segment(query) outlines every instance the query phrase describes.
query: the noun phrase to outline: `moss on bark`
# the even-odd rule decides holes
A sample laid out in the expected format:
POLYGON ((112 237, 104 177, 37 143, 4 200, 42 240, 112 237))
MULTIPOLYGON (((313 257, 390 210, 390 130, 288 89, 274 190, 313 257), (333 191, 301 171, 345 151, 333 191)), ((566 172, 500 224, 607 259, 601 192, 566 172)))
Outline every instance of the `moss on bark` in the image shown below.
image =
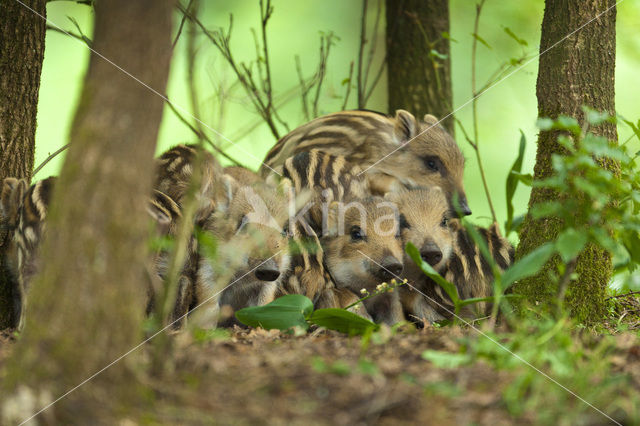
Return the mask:
MULTIPOLYGON (((578 0, 546 0, 540 47, 541 54, 537 85, 538 111, 540 117, 556 118, 560 115, 575 116, 583 126, 584 118, 581 106, 586 105, 594 109, 615 114, 614 90, 616 9, 614 0, 597 0, 589 3, 578 0), (574 31, 566 40, 559 41, 574 31)), ((588 246, 578 257, 576 268, 578 279, 570 281, 565 302, 572 315, 580 321, 591 323, 601 320, 605 312, 605 292, 612 273, 611 257, 607 252, 594 246, 588 246)), ((514 292, 524 295, 529 302, 553 306, 558 290, 554 280, 550 279, 550 273, 555 273, 559 259, 554 256, 539 274, 515 284, 514 292)), ((563 225, 559 219, 548 218, 536 220, 527 214, 520 233, 520 244, 516 253, 517 260, 544 243, 555 239, 563 225)), ((558 132, 540 132, 533 178, 539 181, 552 175, 551 158, 553 154, 565 154, 557 142, 558 132)), ((533 188, 529 203, 529 209, 537 204, 545 201, 562 199, 563 195, 547 188, 533 188)), ((613 142, 618 141, 615 125, 607 123, 594 129, 594 133, 604 136, 613 142)), ((616 164, 605 163, 603 167, 614 171, 616 164)))

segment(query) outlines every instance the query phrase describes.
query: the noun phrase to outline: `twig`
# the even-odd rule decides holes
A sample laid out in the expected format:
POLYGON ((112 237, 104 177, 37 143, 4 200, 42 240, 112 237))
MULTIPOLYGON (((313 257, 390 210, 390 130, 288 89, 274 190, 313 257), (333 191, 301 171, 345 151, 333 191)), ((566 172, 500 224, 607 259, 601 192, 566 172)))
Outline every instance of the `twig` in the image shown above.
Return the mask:
POLYGON ((617 298, 626 297, 632 295, 640 295, 640 291, 630 291, 630 292, 622 294, 610 296, 605 299, 606 300, 614 299, 617 298))
POLYGON ((348 77, 347 79, 348 81, 346 85, 347 86, 343 104, 342 105, 341 110, 345 110, 347 106, 348 101, 352 86, 352 77, 353 73, 354 63, 355 62, 351 61, 349 71, 348 77))
POLYGON ((365 88, 363 87, 362 72, 363 58, 364 46, 366 43, 366 19, 368 3, 368 0, 363 0, 362 7, 361 25, 360 42, 358 56, 357 79, 358 108, 364 108, 364 98, 365 88))
POLYGON ((307 84, 304 79, 301 66, 300 59, 299 55, 295 55, 294 59, 296 64, 296 69, 299 81, 301 93, 302 107, 305 120, 309 121, 311 119, 307 103, 308 103, 307 99, 308 93, 312 86, 307 84))
MULTIPOLYGON (((172 44, 172 48, 176 48, 175 47, 182 32, 185 22, 187 18, 186 14, 183 14, 177 33, 175 38, 172 44)), ((194 0, 190 0, 186 8, 187 12, 191 7, 194 0)))
MULTIPOLYGON (((63 30, 55 26, 54 26, 47 24, 45 29, 49 30, 65 35, 75 38, 86 43, 88 43, 87 42, 84 37, 80 35, 69 30, 63 30)), ((90 44, 87 45, 91 46, 90 44)))
MULTIPOLYGON (((194 22, 189 21, 187 39, 187 59, 186 63, 187 69, 187 82, 189 89, 189 94, 193 115, 196 119, 194 124, 198 131, 196 134, 201 142, 205 133, 202 123, 202 119, 199 106, 199 101, 196 88, 196 79, 195 75, 196 63, 196 49, 195 45, 196 39, 196 34, 194 22)), ((198 15, 200 5, 198 0, 194 6, 194 16, 198 15)), ((194 0, 190 0, 187 10, 190 10, 194 0)), ((185 19, 187 15, 183 15, 183 19, 185 19)))
POLYGON ((318 104, 322 85, 325 77, 327 64, 331 45, 333 37, 333 33, 329 33, 327 36, 321 37, 320 56, 317 74, 316 83, 316 91, 313 103, 313 113, 314 117, 318 117, 318 104))
MULTIPOLYGON (((491 198, 483 166, 480 155, 478 133, 477 104, 476 77, 476 63, 477 41, 477 37, 474 36, 472 44, 472 67, 471 71, 472 95, 472 100, 473 130, 475 144, 474 149, 476 156, 479 170, 483 184, 486 196, 494 223, 497 223, 497 219, 491 198)), ((474 35, 478 34, 479 22, 482 8, 486 0, 481 0, 479 4, 476 7, 476 15, 474 23, 474 35)))
POLYGON ((58 155, 68 148, 70 144, 66 144, 48 156, 44 161, 40 163, 32 173, 32 177, 36 175, 45 165, 58 155))
POLYGON ((378 1, 378 9, 376 13, 376 18, 371 38, 372 39, 368 55, 366 59, 367 63, 365 67, 364 74, 362 69, 364 58, 364 48, 367 43, 367 36, 366 22, 368 6, 368 0, 363 0, 363 5, 361 21, 361 27, 360 42, 358 56, 358 63, 356 87, 357 93, 357 109, 365 108, 368 101, 372 95, 383 73, 387 58, 387 52, 385 55, 374 77, 372 84, 368 86, 369 77, 376 49, 376 34, 378 29, 382 8, 382 2, 378 1))
POLYGON ((377 9, 376 16, 371 38, 370 47, 368 54, 367 63, 365 70, 363 87, 364 86, 365 90, 367 87, 368 79, 373 59, 376 49, 377 45, 377 41, 376 36, 378 30, 382 8, 381 4, 381 0, 379 0, 377 9))
MULTIPOLYGON (((233 16, 230 15, 229 27, 226 32, 221 28, 215 31, 208 30, 197 17, 179 5, 179 9, 202 30, 203 34, 216 46, 233 71, 252 102, 258 113, 266 123, 276 139, 280 139, 280 134, 275 122, 276 120, 288 130, 287 125, 279 116, 273 104, 272 93, 272 88, 270 78, 270 71, 268 65, 268 57, 265 58, 266 81, 262 82, 264 90, 262 90, 256 85, 251 68, 244 63, 238 64, 235 60, 230 48, 230 39, 233 23, 233 16)), ((266 25, 273 10, 269 0, 265 9, 261 0, 260 4, 261 10, 261 21, 263 28, 263 34, 266 38, 266 25)), ((267 41, 264 38, 263 44, 267 41)), ((260 74, 261 68, 258 66, 260 74)), ((255 59, 259 61, 260 57, 255 59)))
POLYGON ((242 165, 242 164, 227 154, 221 149, 205 134, 198 131, 175 107, 171 102, 166 102, 169 107, 179 120, 184 124, 199 138, 201 138, 206 142, 218 153, 225 158, 237 165, 242 165))

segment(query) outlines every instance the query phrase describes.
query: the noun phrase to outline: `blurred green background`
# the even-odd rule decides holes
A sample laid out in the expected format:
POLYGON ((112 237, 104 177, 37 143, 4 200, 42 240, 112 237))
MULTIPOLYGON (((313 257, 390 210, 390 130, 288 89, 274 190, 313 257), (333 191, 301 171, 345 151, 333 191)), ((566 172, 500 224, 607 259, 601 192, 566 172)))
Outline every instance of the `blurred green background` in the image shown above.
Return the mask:
MULTIPOLYGON (((340 110, 346 88, 343 82, 348 75, 350 62, 357 60, 362 2, 353 0, 296 1, 292 0, 273 0, 274 13, 267 27, 273 83, 280 114, 292 129, 304 122, 294 56, 299 54, 305 76, 310 77, 317 66, 321 33, 334 32, 340 39, 332 48, 328 61, 327 74, 319 104, 321 114, 340 110)), ((495 208, 501 225, 506 218, 505 179, 517 152, 521 128, 528 141, 523 172, 532 172, 535 156, 537 105, 535 86, 537 74, 537 58, 479 97, 479 142, 495 208)), ((201 36, 197 41, 197 82, 202 121, 234 142, 233 144, 208 132, 232 156, 248 167, 256 169, 275 140, 258 115, 217 50, 206 38, 201 36)), ((84 43, 60 33, 48 30, 38 113, 36 165, 66 142, 88 61, 89 51, 84 43)), ((478 86, 482 85, 501 63, 522 55, 523 48, 505 33, 506 26, 528 43, 524 51, 533 55, 537 54, 544 4, 543 0, 522 0, 515 2, 490 1, 485 4, 478 33, 492 48, 478 45, 478 86)), ((638 73, 640 66, 640 39, 636 28, 640 19, 640 1, 623 1, 617 9, 616 104, 619 113, 634 121, 640 119, 638 73)), ((471 44, 476 1, 450 0, 452 73, 454 108, 462 107, 455 115, 471 130, 471 115, 470 98, 471 44)), ((208 28, 228 27, 230 12, 234 19, 231 47, 238 62, 255 60, 255 45, 250 28, 259 29, 259 6, 256 0, 202 1, 201 20, 208 28)), ((465 175, 465 185, 474 221, 488 225, 490 216, 473 151, 456 128, 457 141, 468 159, 465 175)), ((84 33, 91 37, 93 16, 90 7, 64 1, 53 1, 47 5, 49 24, 78 32, 70 18, 75 20, 84 33)), ((190 110, 186 68, 186 37, 184 31, 175 47, 168 91, 169 98, 180 107, 190 110)), ((196 141, 193 133, 166 107, 161 127, 158 153, 179 142, 196 141)), ((385 74, 366 108, 387 112, 385 74)), ((521 185, 514 199, 516 216, 526 212, 529 191, 521 185)), ((373 70, 384 56, 384 13, 379 30, 374 38, 378 44, 373 70)), ((35 176, 41 179, 58 172, 64 158, 61 154, 35 176)), ((373 27, 378 2, 371 0, 368 13, 369 29, 373 27)), ((620 141, 626 140, 632 133, 626 126, 619 126, 620 141)), ((352 91, 347 108, 355 108, 355 95, 352 91)), ((176 33, 181 16, 175 12, 176 33)), ((634 151, 640 148, 637 140, 632 140, 634 151)))

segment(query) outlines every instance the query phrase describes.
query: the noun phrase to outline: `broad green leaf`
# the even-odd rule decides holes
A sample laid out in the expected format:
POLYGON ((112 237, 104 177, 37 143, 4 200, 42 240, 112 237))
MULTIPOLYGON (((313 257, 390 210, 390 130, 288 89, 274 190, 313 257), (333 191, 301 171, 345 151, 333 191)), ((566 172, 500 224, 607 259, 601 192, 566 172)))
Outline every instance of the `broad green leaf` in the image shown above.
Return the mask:
POLYGON ((537 127, 541 130, 545 131, 550 130, 553 128, 554 121, 553 120, 549 118, 543 117, 544 118, 539 118, 536 123, 537 127))
POLYGON ((555 244, 556 249, 565 263, 570 261, 577 256, 587 242, 589 236, 572 228, 570 228, 560 234, 555 244))
POLYGON ((436 50, 434 49, 433 49, 429 52, 430 56, 433 56, 443 60, 447 59, 448 56, 446 54, 442 54, 436 50))
POLYGON ((610 116, 606 111, 602 112, 592 109, 585 105, 581 106, 585 114, 587 122, 592 125, 598 125, 604 122, 610 122, 615 123, 616 118, 614 116, 610 116))
POLYGON ((526 139, 524 133, 520 129, 521 136, 519 144, 519 148, 518 155, 510 170, 506 183, 507 218, 505 230, 507 236, 512 230, 514 207, 512 201, 519 181, 514 174, 516 173, 520 174, 522 167, 523 160, 526 144, 526 139))
POLYGON ((581 131, 581 128, 578 122, 575 118, 562 115, 560 115, 556 121, 554 128, 562 130, 567 130, 574 134, 579 135, 581 131))
POLYGON ((435 367, 452 369, 468 364, 473 361, 470 354, 453 353, 433 350, 427 350, 421 353, 422 358, 429 361, 435 365, 435 367))
POLYGON ((343 309, 332 308, 326 309, 319 309, 315 311, 308 318, 309 322, 316 325, 351 335, 362 335, 370 331, 378 329, 378 325, 354 313, 343 309))
POLYGON ((637 232, 627 232, 622 237, 623 243, 629 254, 631 259, 636 263, 640 263, 640 239, 637 232))
POLYGON ((460 298, 457 289, 454 284, 450 283, 442 277, 427 263, 423 261, 417 248, 410 242, 406 246, 406 251, 415 264, 420 267, 423 273, 426 275, 443 288, 454 304, 455 306, 460 300, 460 298))
POLYGON ((527 186, 531 187, 533 183, 533 175, 529 173, 520 173, 513 171, 509 173, 519 182, 527 186))
POLYGON ((557 216, 560 211, 562 211, 563 207, 562 203, 555 201, 550 201, 548 202, 542 202, 535 205, 530 209, 530 213, 533 218, 537 219, 545 217, 553 216, 557 216))
POLYGON ((536 274, 544 265, 554 252, 555 250, 554 244, 549 242, 542 245, 537 248, 513 264, 510 268, 506 270, 502 276, 502 286, 505 290, 516 281, 536 274))
POLYGON ((257 306, 244 308, 236 312, 235 316, 243 324, 254 327, 261 327, 267 329, 274 329, 287 330, 295 326, 298 326, 306 330, 309 326, 305 318, 309 316, 313 311, 313 304, 311 300, 305 296, 296 294, 283 296, 264 306, 257 306))

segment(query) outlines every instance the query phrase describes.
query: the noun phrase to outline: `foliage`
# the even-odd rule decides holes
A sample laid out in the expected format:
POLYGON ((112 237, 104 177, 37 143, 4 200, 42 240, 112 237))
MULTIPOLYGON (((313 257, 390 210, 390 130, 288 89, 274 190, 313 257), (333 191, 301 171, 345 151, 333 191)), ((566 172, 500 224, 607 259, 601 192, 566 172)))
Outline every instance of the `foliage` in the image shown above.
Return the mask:
POLYGON ((632 399, 632 392, 628 385, 628 378, 614 369, 612 353, 615 349, 615 340, 612 336, 596 339, 579 333, 565 316, 559 320, 548 317, 541 317, 519 319, 512 331, 499 333, 483 332, 479 336, 467 335, 460 340, 462 344, 457 353, 433 350, 426 350, 421 356, 436 367, 446 369, 463 367, 482 362, 489 364, 494 370, 511 372, 514 379, 502 390, 502 400, 513 417, 534 416, 539 424, 556 424, 560 418, 566 424, 574 424, 588 418, 597 422, 605 420, 593 407, 597 408, 610 415, 632 399))
POLYGON ((636 170, 637 153, 633 156, 629 154, 626 145, 616 146, 600 136, 594 134, 591 129, 605 122, 616 122, 615 117, 583 107, 587 124, 582 128, 574 118, 562 116, 555 120, 545 118, 539 120, 538 125, 543 131, 558 131, 558 144, 562 147, 564 155, 556 154, 552 156, 553 177, 533 183, 535 186, 549 188, 561 194, 563 198, 534 206, 530 213, 536 218, 556 218, 562 222, 562 229, 554 245, 562 260, 561 270, 570 264, 587 244, 592 243, 610 252, 618 261, 617 272, 633 272, 640 261, 640 192, 640 177, 636 170), (613 170, 603 169, 602 164, 614 164, 613 170))
POLYGON ((312 301, 305 296, 296 294, 283 296, 266 305, 249 307, 241 309, 236 312, 236 317, 241 323, 254 327, 261 327, 267 329, 289 330, 296 327, 306 331, 311 324, 342 332, 351 335, 364 335, 379 329, 378 325, 345 309, 330 308, 314 310, 312 301))

